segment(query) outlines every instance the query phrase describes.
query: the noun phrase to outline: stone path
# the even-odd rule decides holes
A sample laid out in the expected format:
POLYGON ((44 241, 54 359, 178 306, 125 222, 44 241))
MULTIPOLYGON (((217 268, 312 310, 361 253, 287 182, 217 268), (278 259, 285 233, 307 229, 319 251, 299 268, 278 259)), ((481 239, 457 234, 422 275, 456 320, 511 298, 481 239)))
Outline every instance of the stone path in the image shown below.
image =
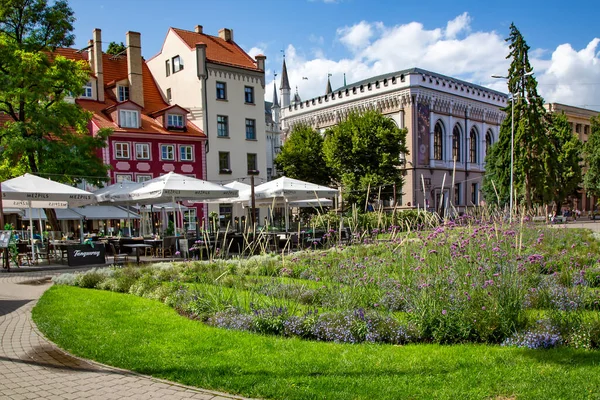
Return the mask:
POLYGON ((39 298, 51 284, 50 275, 59 271, 21 273, 15 272, 0 274, 0 399, 149 399, 153 398, 170 399, 206 399, 221 400, 242 398, 221 393, 192 388, 114 368, 74 357, 66 353, 44 338, 32 320, 31 311, 39 298))

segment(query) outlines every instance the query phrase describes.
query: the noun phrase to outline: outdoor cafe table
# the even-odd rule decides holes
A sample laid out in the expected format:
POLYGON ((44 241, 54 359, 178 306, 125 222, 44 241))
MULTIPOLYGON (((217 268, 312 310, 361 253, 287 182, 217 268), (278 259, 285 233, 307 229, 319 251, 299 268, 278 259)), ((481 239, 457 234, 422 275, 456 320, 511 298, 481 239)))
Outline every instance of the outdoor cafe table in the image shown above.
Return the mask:
POLYGON ((157 254, 155 250, 163 244, 163 239, 144 239, 144 243, 147 244, 151 245, 154 251, 154 254, 157 254))
POLYGON ((139 266, 140 260, 140 249, 144 248, 151 248, 152 246, 153 245, 145 244, 139 244, 135 243, 137 244, 125 244, 121 246, 135 249, 136 253, 136 261, 139 266))

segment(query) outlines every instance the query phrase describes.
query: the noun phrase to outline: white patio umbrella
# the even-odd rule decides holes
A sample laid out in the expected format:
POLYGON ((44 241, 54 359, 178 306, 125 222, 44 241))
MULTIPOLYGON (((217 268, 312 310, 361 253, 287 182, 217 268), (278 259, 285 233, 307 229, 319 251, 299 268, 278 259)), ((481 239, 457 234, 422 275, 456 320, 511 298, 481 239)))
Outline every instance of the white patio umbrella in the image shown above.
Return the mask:
MULTIPOLYGON (((226 187, 213 183, 179 174, 170 171, 169 173, 142 183, 142 186, 126 193, 123 191, 111 194, 110 198, 116 201, 133 201, 144 204, 153 204, 186 200, 195 201, 230 197, 234 197, 238 195, 238 190, 226 187)), ((175 231, 177 237, 177 219, 175 219, 175 231)))
POLYGON ((64 202, 70 207, 82 206, 96 203, 96 197, 91 193, 71 186, 56 182, 30 174, 26 174, 19 177, 14 178, 1 183, 2 195, 2 200, 17 200, 29 202, 30 218, 30 223, 32 251, 35 257, 35 248, 33 245, 33 223, 31 213, 31 208, 35 205, 39 207, 54 208, 63 208, 64 202))
POLYGON ((283 201, 285 205, 285 216, 286 232, 289 228, 289 202, 296 200, 306 201, 310 199, 318 199, 322 197, 329 197, 338 195, 339 190, 287 177, 286 176, 270 181, 260 185, 255 188, 255 197, 259 199, 263 203, 267 198, 276 201, 283 201))

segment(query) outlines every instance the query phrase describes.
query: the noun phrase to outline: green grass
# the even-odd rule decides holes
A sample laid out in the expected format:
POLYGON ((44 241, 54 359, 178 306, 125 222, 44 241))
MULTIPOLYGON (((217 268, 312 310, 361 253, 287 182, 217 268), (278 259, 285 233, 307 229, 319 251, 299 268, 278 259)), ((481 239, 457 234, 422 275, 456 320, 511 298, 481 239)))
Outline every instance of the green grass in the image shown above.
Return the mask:
POLYGON ((364 344, 348 345, 264 336, 212 328, 180 316, 174 310, 159 302, 130 295, 64 286, 54 286, 47 291, 33 310, 33 318, 42 332, 61 347, 76 355, 111 365, 190 385, 254 397, 278 399, 502 399, 506 398, 531 399, 600 399, 600 352, 563 348, 545 351, 481 345, 416 345, 400 346, 364 344))

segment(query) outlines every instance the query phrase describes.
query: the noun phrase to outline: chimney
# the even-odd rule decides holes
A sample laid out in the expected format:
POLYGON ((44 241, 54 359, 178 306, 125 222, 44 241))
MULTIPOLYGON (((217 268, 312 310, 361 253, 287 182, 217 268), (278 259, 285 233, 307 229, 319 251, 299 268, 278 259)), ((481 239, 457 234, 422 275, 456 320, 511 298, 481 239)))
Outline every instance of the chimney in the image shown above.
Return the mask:
POLYGON ((203 26, 201 25, 196 25, 195 30, 196 33, 203 34, 203 26))
POLYGON ((97 80, 97 85, 96 89, 97 95, 97 100, 100 102, 104 102, 104 87, 103 68, 102 45, 101 30, 97 28, 93 30, 93 41, 92 56, 90 57, 91 67, 93 72, 96 76, 97 80))
POLYGON ((255 56, 257 67, 259 70, 264 71, 265 69, 265 64, 266 56, 262 55, 263 54, 259 54, 255 56))
POLYGON ((206 49, 207 45, 202 42, 198 42, 195 46, 196 50, 197 70, 197 75, 199 79, 207 78, 206 65, 206 49))
POLYGON ((228 42, 234 41, 233 40, 233 30, 227 28, 223 28, 219 30, 219 37, 224 40, 228 42))
POLYGON ((127 56, 128 71, 129 91, 130 100, 138 104, 142 107, 144 107, 143 78, 142 72, 143 62, 141 54, 141 35, 137 32, 128 31, 126 34, 127 56))

